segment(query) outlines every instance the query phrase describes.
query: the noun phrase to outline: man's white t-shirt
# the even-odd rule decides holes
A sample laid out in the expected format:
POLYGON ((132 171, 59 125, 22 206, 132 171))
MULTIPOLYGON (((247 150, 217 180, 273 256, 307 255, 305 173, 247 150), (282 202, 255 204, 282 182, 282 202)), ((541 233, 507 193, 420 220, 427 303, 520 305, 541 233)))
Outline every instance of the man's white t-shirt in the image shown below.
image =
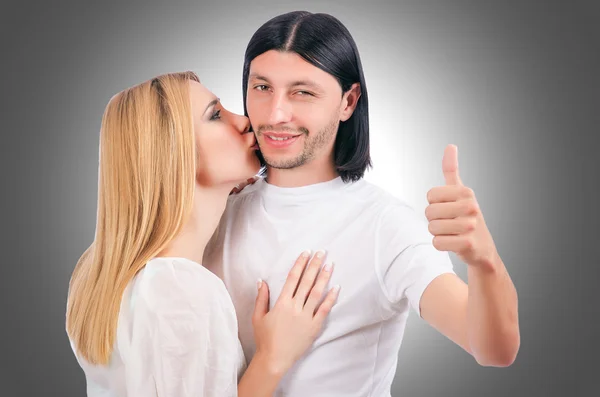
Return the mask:
POLYGON ((293 397, 390 396, 390 388, 396 371, 397 359, 410 307, 420 314, 419 301, 424 290, 433 279, 444 273, 454 273, 448 253, 435 250, 425 219, 400 200, 364 180, 346 184, 339 177, 328 182, 295 188, 280 188, 261 180, 230 197, 221 222, 205 253, 204 265, 223 280, 232 298, 238 319, 240 338, 247 361, 252 359, 255 349, 251 319, 257 292, 256 283, 259 278, 267 282, 270 290, 271 308, 278 298, 289 271, 303 250, 326 250, 326 262, 335 263, 330 286, 341 285, 338 299, 327 319, 323 331, 304 357, 286 374, 275 395, 293 397))

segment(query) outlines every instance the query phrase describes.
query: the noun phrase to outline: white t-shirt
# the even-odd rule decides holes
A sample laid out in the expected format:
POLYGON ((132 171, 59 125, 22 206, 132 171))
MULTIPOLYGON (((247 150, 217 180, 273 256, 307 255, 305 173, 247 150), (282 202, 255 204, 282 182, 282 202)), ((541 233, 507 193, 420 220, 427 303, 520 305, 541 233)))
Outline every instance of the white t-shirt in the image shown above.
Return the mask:
POLYGON ((238 337, 237 321, 230 297, 222 281, 200 264, 184 258, 156 258, 149 261, 131 282, 124 293, 119 316, 115 346, 108 366, 94 366, 76 354, 79 363, 85 373, 88 397, 172 397, 222 397, 237 396, 237 379, 245 369, 246 363, 238 337))
POLYGON ((271 306, 276 302, 290 269, 303 250, 326 249, 326 261, 335 263, 330 287, 339 284, 341 288, 338 300, 327 319, 324 329, 310 350, 286 375, 280 384, 276 396, 299 397, 319 397, 388 396, 395 373, 398 355, 410 307, 419 313, 419 301, 426 286, 435 278, 444 273, 454 273, 448 254, 435 249, 425 220, 406 204, 366 181, 346 184, 339 177, 328 182, 295 188, 280 188, 261 180, 230 197, 225 213, 217 230, 205 252, 204 265, 223 280, 232 298, 237 314, 241 341, 248 363, 254 354, 255 348, 251 319, 257 290, 256 282, 260 277, 269 285, 271 306))

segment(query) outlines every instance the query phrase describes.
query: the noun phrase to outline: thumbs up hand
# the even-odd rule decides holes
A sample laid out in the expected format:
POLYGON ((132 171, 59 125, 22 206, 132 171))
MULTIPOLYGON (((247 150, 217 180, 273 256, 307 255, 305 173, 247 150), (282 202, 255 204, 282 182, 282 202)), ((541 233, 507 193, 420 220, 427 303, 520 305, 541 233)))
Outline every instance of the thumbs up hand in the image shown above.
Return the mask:
POLYGON ((429 230, 433 237, 433 246, 440 251, 450 251, 456 253, 462 261, 469 265, 488 268, 493 267, 498 255, 493 239, 486 225, 473 191, 462 183, 459 174, 457 152, 457 147, 453 145, 448 145, 445 150, 442 162, 442 169, 446 184, 432 189, 428 192, 427 197, 429 204, 424 212, 429 222, 429 230))

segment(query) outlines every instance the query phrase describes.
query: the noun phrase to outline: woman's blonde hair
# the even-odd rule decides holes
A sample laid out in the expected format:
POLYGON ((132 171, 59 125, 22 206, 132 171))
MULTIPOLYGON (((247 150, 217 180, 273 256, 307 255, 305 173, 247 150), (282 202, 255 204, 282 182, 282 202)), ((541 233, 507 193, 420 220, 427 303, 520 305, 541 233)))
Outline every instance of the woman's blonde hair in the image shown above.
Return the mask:
POLYGON ((122 296, 126 287, 146 262, 157 255, 180 231, 191 212, 197 163, 189 87, 189 81, 200 81, 192 72, 163 75, 123 91, 110 100, 103 116, 100 135, 100 151, 97 219, 95 239, 78 261, 70 281, 66 320, 67 333, 75 344, 78 353, 90 363, 99 365, 108 364, 113 349, 122 296))

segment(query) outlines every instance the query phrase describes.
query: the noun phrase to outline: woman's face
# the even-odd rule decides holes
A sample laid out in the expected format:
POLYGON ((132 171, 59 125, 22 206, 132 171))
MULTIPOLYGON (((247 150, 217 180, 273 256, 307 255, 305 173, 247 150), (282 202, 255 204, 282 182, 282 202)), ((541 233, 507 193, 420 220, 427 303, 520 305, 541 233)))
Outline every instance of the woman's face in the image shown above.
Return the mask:
POLYGON ((198 158, 197 181, 201 186, 210 187, 218 186, 232 187, 245 180, 256 175, 260 168, 260 163, 256 155, 257 146, 254 134, 248 131, 250 123, 246 117, 234 114, 224 109, 215 95, 198 82, 190 81, 190 90, 194 129, 198 158))

